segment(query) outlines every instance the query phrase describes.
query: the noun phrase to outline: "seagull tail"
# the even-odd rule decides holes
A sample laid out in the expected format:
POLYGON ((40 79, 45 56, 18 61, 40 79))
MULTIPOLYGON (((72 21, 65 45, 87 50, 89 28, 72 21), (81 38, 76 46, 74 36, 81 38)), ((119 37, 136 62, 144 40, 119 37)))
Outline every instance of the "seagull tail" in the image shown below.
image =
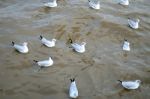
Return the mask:
POLYGON ((123 82, 121 80, 117 80, 121 83, 123 82))
POLYGON ((36 60, 32 60, 36 63, 39 61, 36 60))
POLYGON ((40 39, 44 38, 42 37, 44 36, 40 35, 40 39))
POLYGON ((12 45, 13 47, 15 43, 12 41, 12 45))

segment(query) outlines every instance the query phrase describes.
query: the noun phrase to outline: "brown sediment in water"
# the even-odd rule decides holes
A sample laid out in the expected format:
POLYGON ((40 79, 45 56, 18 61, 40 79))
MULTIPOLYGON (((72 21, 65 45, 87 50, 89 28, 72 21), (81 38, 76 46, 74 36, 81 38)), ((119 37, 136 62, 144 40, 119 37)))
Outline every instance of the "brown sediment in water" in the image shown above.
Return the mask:
POLYGON ((1 56, 0 59, 0 99, 15 99, 19 98, 22 99, 31 98, 42 99, 40 98, 49 99, 69 99, 68 90, 70 82, 69 79, 75 76, 79 92, 79 99, 149 99, 150 95, 150 65, 150 38, 150 21, 149 6, 149 0, 142 0, 130 1, 130 5, 126 7, 119 5, 115 1, 106 0, 101 2, 102 6, 100 10, 94 10, 89 8, 86 0, 75 0, 77 1, 69 0, 58 0, 58 7, 54 8, 50 8, 43 7, 41 0, 1 0, 0 3, 0 51, 1 56), (142 82, 140 89, 131 91, 124 90, 117 81, 118 79, 125 80, 131 80, 140 79, 142 82), (70 47, 68 40, 70 38, 79 43, 83 41, 87 42, 86 48, 86 52, 82 54, 75 53, 70 47), (11 46, 12 41, 19 43, 26 41, 29 43, 29 54, 18 54, 11 46), (51 67, 45 68, 39 71, 37 65, 33 63, 34 59, 42 60, 48 58, 50 55, 53 59, 55 64, 51 67), (48 39, 57 38, 56 47, 52 48, 47 48, 40 43, 39 36, 42 35, 48 39), (127 17, 137 17, 141 20, 139 30, 133 30, 127 26, 127 17), (122 45, 124 38, 131 42, 131 52, 126 52, 122 51, 122 45))

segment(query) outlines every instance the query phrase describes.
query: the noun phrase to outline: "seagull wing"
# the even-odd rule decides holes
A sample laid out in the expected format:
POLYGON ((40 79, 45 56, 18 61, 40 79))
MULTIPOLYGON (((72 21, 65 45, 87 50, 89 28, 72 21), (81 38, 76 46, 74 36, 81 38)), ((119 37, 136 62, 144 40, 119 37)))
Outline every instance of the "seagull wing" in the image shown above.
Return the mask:
POLYGON ((70 90, 69 91, 70 97, 75 98, 79 97, 78 96, 78 92, 77 87, 75 82, 72 82, 70 86, 70 90))
POLYGON ((137 83, 129 81, 130 82, 123 82, 122 84, 125 88, 130 89, 136 89, 137 87, 137 83))
POLYGON ((16 44, 15 43, 14 48, 19 51, 23 51, 24 49, 25 48, 21 45, 16 44))
POLYGON ((78 43, 75 43, 71 44, 74 49, 79 50, 81 49, 81 45, 77 44, 78 43))

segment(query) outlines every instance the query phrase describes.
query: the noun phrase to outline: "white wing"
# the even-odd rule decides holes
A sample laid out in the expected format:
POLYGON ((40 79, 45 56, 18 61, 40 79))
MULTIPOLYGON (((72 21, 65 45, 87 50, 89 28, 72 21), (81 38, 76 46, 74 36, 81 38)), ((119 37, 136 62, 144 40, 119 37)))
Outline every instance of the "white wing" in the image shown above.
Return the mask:
POLYGON ((19 44, 14 44, 14 48, 20 52, 23 53, 27 53, 28 51, 28 50, 27 46, 17 45, 19 44))
POLYGON ((126 41, 124 41, 123 48, 123 50, 128 51, 130 51, 130 43, 126 41))
POLYGON ((53 41, 47 40, 47 39, 43 37, 41 40, 43 44, 47 46, 47 47, 51 47, 55 46, 55 42, 53 41))
POLYGON ((98 3, 100 2, 96 3, 92 1, 90 1, 89 4, 89 6, 93 8, 94 9, 100 9, 100 3, 98 3))
POLYGON ((129 26, 135 29, 138 28, 138 22, 136 22, 133 20, 129 19, 128 22, 129 26))
POLYGON ((139 87, 139 83, 134 82, 130 81, 126 81, 128 82, 122 82, 123 87, 127 88, 128 89, 137 89, 139 87))
POLYGON ((44 4, 44 6, 49 7, 57 7, 57 3, 56 0, 49 2, 44 4))
POLYGON ((53 61, 45 60, 43 61, 39 61, 38 64, 39 66, 43 66, 47 67, 52 65, 53 63, 53 61))
POLYGON ((71 83, 69 91, 69 94, 71 98, 77 98, 78 96, 78 91, 75 81, 71 83))
POLYGON ((85 46, 84 45, 80 45, 76 43, 72 44, 71 44, 74 50, 80 53, 86 52, 85 51, 85 46))
POLYGON ((81 49, 81 45, 77 44, 78 43, 75 43, 71 44, 74 49, 80 50, 81 49))
POLYGON ((127 0, 120 0, 119 3, 123 5, 129 5, 129 1, 127 0))

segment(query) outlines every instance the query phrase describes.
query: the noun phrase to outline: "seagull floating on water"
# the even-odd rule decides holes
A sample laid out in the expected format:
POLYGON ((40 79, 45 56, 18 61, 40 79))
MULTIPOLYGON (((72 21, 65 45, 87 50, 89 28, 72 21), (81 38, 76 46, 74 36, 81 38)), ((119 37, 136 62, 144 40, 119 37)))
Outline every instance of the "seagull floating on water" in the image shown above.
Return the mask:
POLYGON ((123 81, 119 80, 117 81, 121 82, 122 86, 127 89, 137 89, 140 85, 141 81, 140 80, 130 81, 123 81))
POLYGON ((138 29, 139 28, 139 24, 140 20, 138 19, 132 19, 128 18, 128 23, 130 27, 134 29, 138 29))
POLYGON ((128 51, 130 51, 130 43, 126 40, 124 40, 123 46, 123 50, 128 51))
POLYGON ((38 66, 43 67, 48 67, 53 65, 53 61, 51 57, 50 56, 48 60, 39 61, 35 60, 32 60, 38 64, 38 66))
POLYGON ((78 90, 76 84, 75 79, 71 79, 70 78, 71 82, 69 90, 69 94, 70 98, 77 98, 78 96, 78 90))
POLYGON ((100 9, 100 1, 96 1, 88 0, 89 2, 89 6, 94 9, 100 9))
POLYGON ((41 43, 48 47, 54 47, 56 42, 56 39, 48 40, 42 36, 40 36, 41 43))
POLYGON ((84 53, 85 52, 85 48, 86 42, 82 42, 81 44, 73 43, 72 40, 70 38, 70 43, 72 43, 71 45, 74 50, 79 53, 84 53))
POLYGON ((50 1, 44 4, 44 6, 49 7, 57 7, 57 1, 55 0, 51 1, 50 1))
POLYGON ((129 0, 119 0, 119 4, 127 6, 125 5, 129 5, 129 0))
POLYGON ((29 44, 26 42, 25 41, 22 45, 14 44, 16 43, 12 41, 12 44, 13 46, 18 52, 23 53, 28 53, 29 50, 27 45, 29 44))

